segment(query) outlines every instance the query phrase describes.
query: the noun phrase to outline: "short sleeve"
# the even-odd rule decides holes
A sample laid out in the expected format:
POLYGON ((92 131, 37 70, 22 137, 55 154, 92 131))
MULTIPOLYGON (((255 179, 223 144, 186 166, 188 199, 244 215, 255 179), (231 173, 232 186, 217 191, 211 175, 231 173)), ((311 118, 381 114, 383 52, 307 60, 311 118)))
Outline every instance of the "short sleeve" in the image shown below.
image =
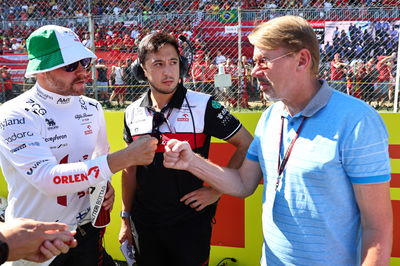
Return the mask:
POLYGON ((205 125, 204 132, 212 136, 216 137, 220 139, 227 140, 236 134, 242 126, 239 120, 234 116, 222 105, 211 97, 207 103, 205 115, 205 125))
POLYGON ((342 150, 343 166, 352 183, 366 184, 373 183, 378 183, 390 181, 390 173, 391 173, 388 149, 388 134, 384 123, 381 117, 374 110, 362 117, 355 125, 346 138, 342 150))

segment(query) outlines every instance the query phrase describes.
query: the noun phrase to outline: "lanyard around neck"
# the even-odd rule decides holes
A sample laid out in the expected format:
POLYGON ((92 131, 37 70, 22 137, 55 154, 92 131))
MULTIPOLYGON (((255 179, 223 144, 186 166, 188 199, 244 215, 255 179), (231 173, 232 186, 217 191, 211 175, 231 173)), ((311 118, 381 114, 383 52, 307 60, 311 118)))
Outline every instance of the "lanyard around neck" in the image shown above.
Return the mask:
POLYGON ((280 182, 281 176, 285 168, 290 156, 294 145, 302 129, 306 117, 303 116, 303 118, 296 132, 294 137, 290 143, 282 160, 282 163, 281 160, 282 145, 283 139, 283 131, 284 121, 285 117, 281 116, 281 124, 280 139, 279 146, 278 161, 278 165, 277 169, 278 175, 276 182, 275 189, 277 192, 280 182))

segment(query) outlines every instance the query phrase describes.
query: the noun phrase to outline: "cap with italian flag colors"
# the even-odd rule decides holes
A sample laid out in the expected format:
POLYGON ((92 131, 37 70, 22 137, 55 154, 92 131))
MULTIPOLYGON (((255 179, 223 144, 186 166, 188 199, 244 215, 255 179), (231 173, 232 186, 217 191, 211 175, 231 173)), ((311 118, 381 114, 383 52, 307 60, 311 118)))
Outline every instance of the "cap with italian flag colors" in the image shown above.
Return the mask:
POLYGON ((81 42, 79 38, 71 29, 55 25, 46 25, 34 31, 28 38, 26 43, 28 52, 28 56, 29 62, 26 70, 25 77, 29 78, 36 74, 50 71, 73 63, 85 58, 96 58, 96 55, 84 46, 81 42))

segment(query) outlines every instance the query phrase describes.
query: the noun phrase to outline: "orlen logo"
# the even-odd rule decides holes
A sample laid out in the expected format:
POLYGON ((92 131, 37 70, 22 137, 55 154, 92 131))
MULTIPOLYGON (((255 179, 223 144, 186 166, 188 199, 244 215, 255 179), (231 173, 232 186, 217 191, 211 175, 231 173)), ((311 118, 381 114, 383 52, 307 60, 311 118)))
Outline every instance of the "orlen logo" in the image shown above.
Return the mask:
POLYGON ((187 114, 183 114, 182 116, 184 117, 179 117, 178 116, 177 121, 181 121, 188 122, 189 120, 188 116, 190 115, 187 114))
POLYGON ((84 131, 84 134, 87 135, 91 134, 94 132, 91 130, 91 126, 89 124, 87 127, 87 130, 84 131))
POLYGON ((98 178, 98 177, 100 173, 99 167, 95 166, 91 168, 90 168, 87 174, 83 173, 65 176, 56 176, 53 178, 53 182, 56 184, 63 184, 78 183, 83 181, 87 181, 89 176, 96 178, 98 178))
POLYGON ((15 133, 11 136, 7 138, 4 139, 7 141, 7 144, 11 143, 18 139, 24 138, 28 136, 33 136, 33 133, 28 131, 25 132, 15 133))
POLYGON ((90 168, 88 172, 88 176, 89 176, 93 173, 94 173, 94 177, 96 178, 98 177, 100 172, 99 167, 95 166, 91 168, 90 168))

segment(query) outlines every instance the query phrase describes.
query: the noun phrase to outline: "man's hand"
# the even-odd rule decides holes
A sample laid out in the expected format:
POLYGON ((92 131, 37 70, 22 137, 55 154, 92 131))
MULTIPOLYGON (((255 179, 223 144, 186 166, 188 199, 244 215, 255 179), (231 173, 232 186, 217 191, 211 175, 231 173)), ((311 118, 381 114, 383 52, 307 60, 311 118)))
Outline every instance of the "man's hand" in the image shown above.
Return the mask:
POLYGON ((40 252, 31 256, 25 258, 23 259, 35 262, 43 262, 48 260, 55 256, 57 256, 62 253, 67 253, 71 247, 72 248, 73 248, 77 246, 77 242, 75 239, 71 242, 69 243, 65 243, 59 239, 57 239, 52 242, 48 240, 44 241, 40 248, 40 252))
POLYGON ((75 232, 66 231, 68 226, 64 224, 52 222, 42 222, 31 220, 32 219, 17 218, 0 225, 0 238, 8 244, 9 248, 9 255, 8 260, 10 261, 27 258, 28 259, 39 262, 45 261, 55 255, 68 252, 69 248, 75 247, 77 243, 74 237, 75 232), (49 243, 46 242, 47 239, 49 243))
POLYGON ((189 166, 195 155, 192 150, 188 142, 182 142, 175 139, 170 139, 167 143, 165 147, 164 158, 164 163, 163 163, 166 168, 171 168, 181 170, 187 170, 189 166))
POLYGON ((127 240, 128 240, 128 243, 132 245, 133 241, 132 232, 130 223, 129 218, 123 218, 121 222, 121 227, 119 235, 119 241, 121 244, 127 240))
POLYGON ((109 154, 107 158, 108 164, 110 169, 113 174, 119 171, 132 166, 143 165, 148 165, 153 162, 153 161, 157 147, 158 140, 155 138, 148 135, 144 135, 136 139, 130 144, 125 148, 116 152, 109 154))
POLYGON ((210 205, 214 203, 219 199, 222 194, 216 190, 210 187, 205 186, 198 189, 187 194, 180 199, 181 202, 184 202, 185 205, 189 205, 190 207, 195 209, 196 211, 200 211, 202 210, 209 205, 210 205))
POLYGON ((149 165, 153 161, 157 147, 158 140, 155 138, 148 135, 144 135, 136 139, 135 141, 128 145, 126 149, 131 157, 131 159, 135 160, 135 163, 132 165, 149 165))
POLYGON ((107 184, 107 192, 106 192, 102 206, 103 206, 105 210, 107 210, 111 211, 114 203, 115 197, 115 192, 113 187, 109 181, 107 184))

